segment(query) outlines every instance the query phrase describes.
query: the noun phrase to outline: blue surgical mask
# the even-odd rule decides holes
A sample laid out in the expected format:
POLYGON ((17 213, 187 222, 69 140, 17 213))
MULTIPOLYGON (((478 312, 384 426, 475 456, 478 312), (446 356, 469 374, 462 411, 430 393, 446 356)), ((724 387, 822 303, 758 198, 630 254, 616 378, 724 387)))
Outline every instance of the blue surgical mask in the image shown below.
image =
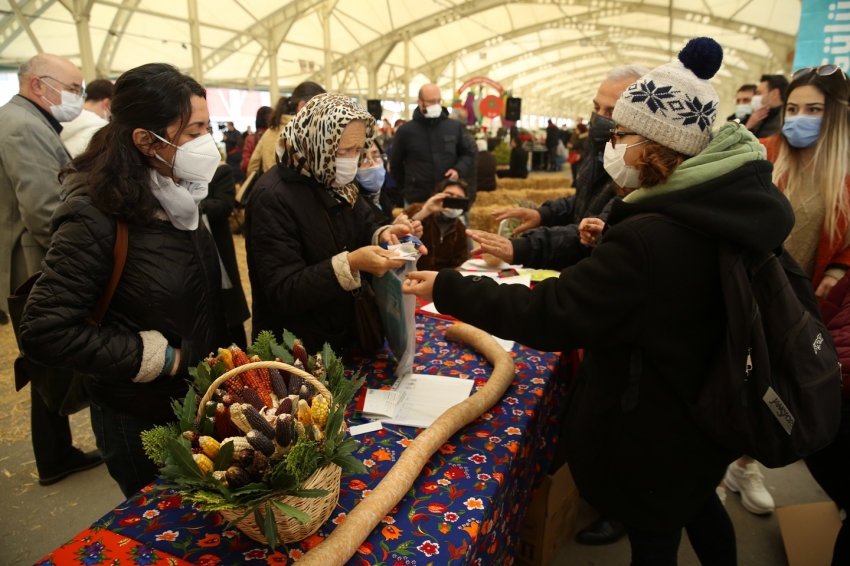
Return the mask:
POLYGON ((358 169, 356 179, 365 192, 375 193, 381 190, 384 182, 386 172, 382 164, 371 167, 362 169, 358 169))
POLYGON ((816 144, 819 136, 822 122, 822 116, 798 115, 786 118, 783 126, 782 131, 788 142, 792 146, 796 148, 807 148, 816 144))

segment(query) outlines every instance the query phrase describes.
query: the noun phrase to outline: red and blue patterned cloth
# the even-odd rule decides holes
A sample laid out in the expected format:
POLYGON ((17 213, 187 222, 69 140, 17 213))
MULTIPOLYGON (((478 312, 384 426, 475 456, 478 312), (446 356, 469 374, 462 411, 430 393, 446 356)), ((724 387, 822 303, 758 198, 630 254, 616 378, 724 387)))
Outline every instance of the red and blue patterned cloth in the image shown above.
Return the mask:
MULTIPOLYGON (((433 455, 416 482, 413 489, 370 535, 349 563, 356 566, 511 565, 525 511, 551 460, 558 430, 557 418, 566 394, 567 374, 557 354, 546 354, 515 345, 516 379, 499 403, 481 417, 457 433, 433 455)), ((179 493, 157 489, 158 482, 151 484, 38 563, 42 565, 183 565, 290 564, 323 540, 358 502, 369 495, 415 436, 416 429, 386 425, 388 429, 356 437, 362 443, 356 454, 370 470, 368 474, 343 476, 338 507, 327 524, 305 540, 273 551, 234 529, 227 530, 219 513, 205 515, 182 501, 179 493)), ((417 317, 418 353, 413 371, 474 379, 476 390, 484 384, 492 368, 482 356, 455 343, 445 343, 444 334, 450 323, 421 316, 417 317)), ((347 368, 368 372, 367 387, 376 388, 393 384, 394 363, 387 351, 374 357, 348 359, 347 368)))

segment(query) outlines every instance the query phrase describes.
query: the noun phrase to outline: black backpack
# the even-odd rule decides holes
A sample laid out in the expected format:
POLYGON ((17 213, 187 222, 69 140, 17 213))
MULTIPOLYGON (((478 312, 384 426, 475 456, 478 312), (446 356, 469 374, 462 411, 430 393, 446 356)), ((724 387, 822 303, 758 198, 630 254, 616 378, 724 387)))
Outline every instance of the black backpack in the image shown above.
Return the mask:
MULTIPOLYGON (((725 241, 718 244, 720 276, 727 320, 726 334, 691 414, 700 427, 720 444, 755 459, 770 468, 788 465, 829 445, 838 431, 841 413, 841 368, 833 340, 822 320, 810 278, 784 249, 760 256, 725 241)), ((678 221, 663 215, 653 215, 681 225, 678 221)), ((627 393, 623 399, 626 408, 627 393)))

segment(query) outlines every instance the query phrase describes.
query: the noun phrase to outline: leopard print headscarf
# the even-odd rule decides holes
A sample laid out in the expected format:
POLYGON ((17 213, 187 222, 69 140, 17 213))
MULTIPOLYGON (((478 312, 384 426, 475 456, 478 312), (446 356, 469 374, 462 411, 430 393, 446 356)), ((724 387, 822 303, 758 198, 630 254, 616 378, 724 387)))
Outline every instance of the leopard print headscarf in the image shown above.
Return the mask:
POLYGON ((365 122, 367 143, 373 139, 377 124, 371 115, 345 95, 333 93, 316 95, 304 106, 284 128, 281 134, 283 145, 282 163, 300 174, 314 179, 333 192, 338 199, 347 203, 353 208, 358 196, 358 189, 353 182, 341 187, 332 187, 336 172, 336 155, 342 131, 351 121, 359 119, 365 122))

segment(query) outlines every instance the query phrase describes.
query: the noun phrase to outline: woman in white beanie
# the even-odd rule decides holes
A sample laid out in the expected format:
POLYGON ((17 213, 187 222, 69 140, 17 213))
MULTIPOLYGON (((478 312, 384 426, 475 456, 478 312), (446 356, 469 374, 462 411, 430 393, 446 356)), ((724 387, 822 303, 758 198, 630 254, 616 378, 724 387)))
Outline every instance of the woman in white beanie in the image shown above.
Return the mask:
POLYGON ((411 273, 405 291, 434 300, 439 310, 494 334, 547 352, 585 348, 585 356, 572 389, 563 427, 569 465, 582 496, 604 515, 626 523, 632 548, 632 565, 674 566, 683 527, 702 564, 736 565, 735 531, 715 491, 728 463, 741 455, 714 442, 693 420, 688 405, 695 402, 727 327, 718 266, 718 239, 730 240, 764 254, 781 245, 793 226, 793 214, 787 200, 771 182, 771 164, 764 159, 764 149, 743 126, 727 122, 712 141, 709 136, 716 117, 718 96, 708 81, 722 64, 722 49, 713 39, 699 38, 689 42, 674 62, 661 66, 632 84, 618 100, 612 117, 617 123, 604 157, 606 170, 628 196, 612 206, 608 230, 589 258, 531 289, 516 285, 499 285, 488 278, 463 277, 451 270, 411 273), (666 218, 643 213, 663 213, 666 218))

